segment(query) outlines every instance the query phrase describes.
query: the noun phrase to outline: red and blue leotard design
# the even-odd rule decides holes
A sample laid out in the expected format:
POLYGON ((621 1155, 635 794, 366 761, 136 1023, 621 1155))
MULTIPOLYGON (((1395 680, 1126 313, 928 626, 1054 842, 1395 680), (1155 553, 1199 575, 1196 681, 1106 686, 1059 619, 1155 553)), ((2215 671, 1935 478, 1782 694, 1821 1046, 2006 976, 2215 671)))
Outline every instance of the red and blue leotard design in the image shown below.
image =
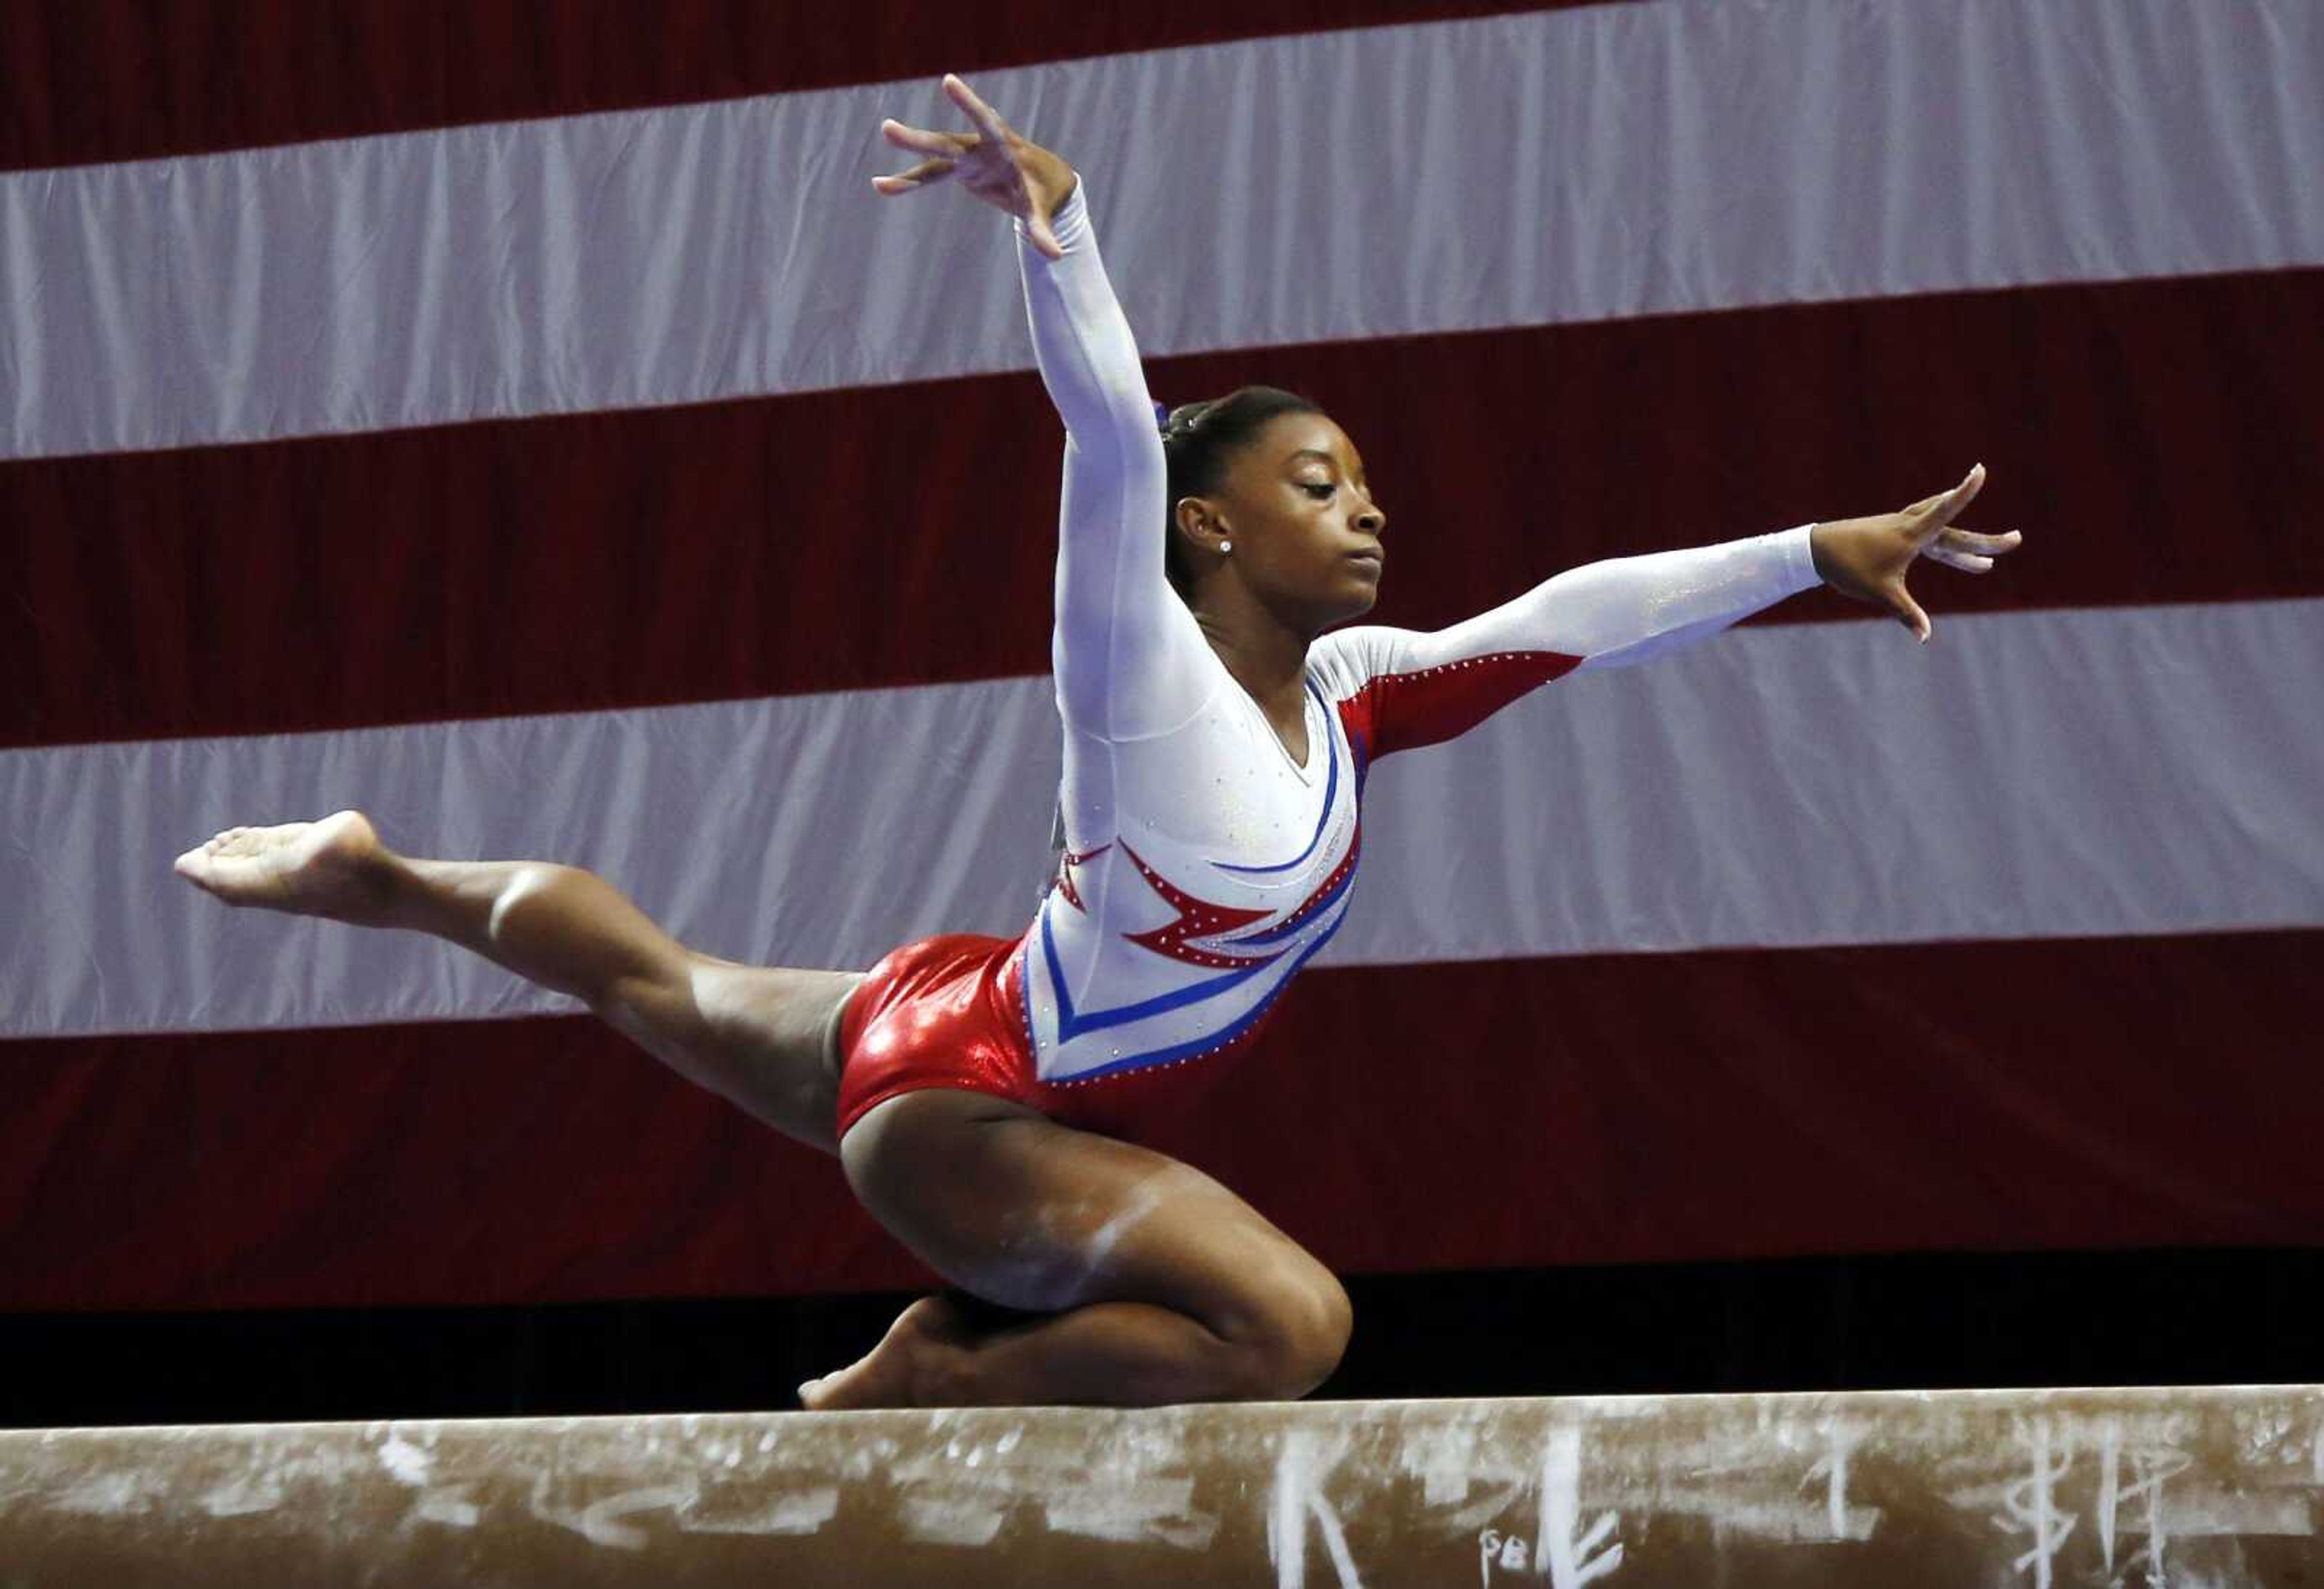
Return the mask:
POLYGON ((1291 978, 1330 941, 1346 916, 1361 849, 1360 800, 1368 767, 1381 756, 1454 738, 1511 701, 1569 672, 1637 662, 1686 646, 1816 581, 1806 527, 1699 548, 1600 562, 1559 574, 1498 608, 1434 633, 1362 624, 1318 637, 1305 659, 1305 759, 1296 759, 1259 705, 1228 673, 1164 574, 1166 461, 1136 348, 1096 251, 1083 181, 1051 222, 1065 257, 1051 262, 1019 238, 1020 267, 1039 371, 1067 428, 1052 656, 1064 739, 1064 851, 1054 884, 1027 931, 1015 940, 956 934, 905 946, 875 966, 843 1017, 842 1131, 883 1099, 922 1087, 959 1087, 1007 1098, 1070 1124, 1130 1134, 1161 1090, 1177 1092, 1255 1035, 1291 978))

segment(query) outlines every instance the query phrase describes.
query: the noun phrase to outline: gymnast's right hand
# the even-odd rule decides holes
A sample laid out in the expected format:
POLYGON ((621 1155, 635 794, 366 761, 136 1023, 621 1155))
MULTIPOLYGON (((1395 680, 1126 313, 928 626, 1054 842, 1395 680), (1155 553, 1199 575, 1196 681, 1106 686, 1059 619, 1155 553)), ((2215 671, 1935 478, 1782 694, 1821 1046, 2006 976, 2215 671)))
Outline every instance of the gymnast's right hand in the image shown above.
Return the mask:
POLYGON ((881 132, 897 147, 933 157, 902 173, 874 177, 873 187, 883 195, 901 195, 957 174, 971 195, 1026 221, 1026 233, 1047 259, 1061 260, 1064 253, 1049 225, 1049 219, 1071 195, 1077 178, 1065 161, 1020 137, 955 74, 943 78, 944 91, 980 130, 971 134, 913 129, 891 119, 881 122, 881 132))

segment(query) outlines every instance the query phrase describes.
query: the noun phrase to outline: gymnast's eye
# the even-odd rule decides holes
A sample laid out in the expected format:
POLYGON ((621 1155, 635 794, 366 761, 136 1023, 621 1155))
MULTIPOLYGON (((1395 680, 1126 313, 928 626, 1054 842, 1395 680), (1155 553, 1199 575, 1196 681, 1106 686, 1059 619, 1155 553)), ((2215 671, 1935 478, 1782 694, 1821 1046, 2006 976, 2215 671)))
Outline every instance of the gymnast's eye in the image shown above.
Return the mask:
POLYGON ((1302 482, 1302 488, 1311 492, 1320 492, 1323 497, 1329 497, 1337 488, 1331 483, 1302 482))

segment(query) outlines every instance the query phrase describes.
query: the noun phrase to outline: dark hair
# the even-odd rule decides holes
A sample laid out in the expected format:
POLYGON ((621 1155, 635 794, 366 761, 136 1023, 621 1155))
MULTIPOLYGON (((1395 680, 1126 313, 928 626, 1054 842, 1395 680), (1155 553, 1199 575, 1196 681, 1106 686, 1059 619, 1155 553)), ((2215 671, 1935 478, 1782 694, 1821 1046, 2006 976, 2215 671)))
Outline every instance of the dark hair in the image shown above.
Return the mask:
POLYGON ((1165 535, 1167 576, 1183 601, 1192 597, 1193 572, 1176 527, 1175 507, 1185 497, 1215 495, 1221 488, 1234 457, 1255 441, 1268 422, 1286 413, 1323 413, 1321 406, 1296 393, 1270 386, 1247 385, 1220 398, 1181 405, 1171 411, 1162 429, 1167 469, 1165 535))

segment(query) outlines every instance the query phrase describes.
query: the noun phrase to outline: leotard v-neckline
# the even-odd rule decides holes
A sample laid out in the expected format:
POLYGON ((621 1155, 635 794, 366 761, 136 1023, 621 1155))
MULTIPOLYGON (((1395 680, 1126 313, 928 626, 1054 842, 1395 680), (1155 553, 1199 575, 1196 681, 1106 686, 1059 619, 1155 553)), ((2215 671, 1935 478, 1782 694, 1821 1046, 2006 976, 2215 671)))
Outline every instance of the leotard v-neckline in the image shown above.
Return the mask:
POLYGON ((1317 703, 1314 691, 1302 679, 1302 725, 1306 739, 1306 756, 1304 760, 1294 756, 1288 744, 1263 706, 1230 673, 1227 685, 1258 715, 1268 737, 1280 751, 1286 765, 1305 782, 1312 782, 1317 730, 1315 714, 1317 703))

